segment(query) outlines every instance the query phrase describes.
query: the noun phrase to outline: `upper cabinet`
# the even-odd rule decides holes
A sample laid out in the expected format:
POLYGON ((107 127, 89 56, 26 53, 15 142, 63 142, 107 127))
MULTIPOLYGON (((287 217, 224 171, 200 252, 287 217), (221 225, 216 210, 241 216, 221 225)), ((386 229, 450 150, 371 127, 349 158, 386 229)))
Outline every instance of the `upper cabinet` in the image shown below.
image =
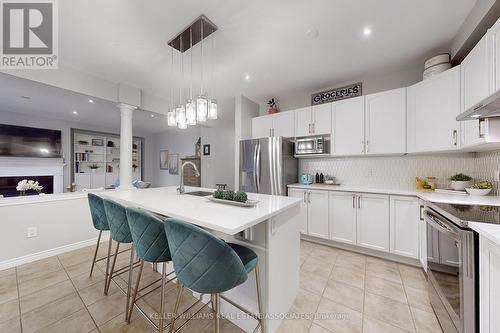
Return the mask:
POLYGON ((364 96, 333 102, 332 105, 332 124, 331 147, 331 155, 361 155, 365 153, 365 139, 364 132, 365 105, 364 96))
POLYGON ((460 91, 461 87, 460 72, 460 65, 438 75, 407 88, 407 128, 408 152, 420 152, 443 151, 455 150, 459 148, 460 123, 455 120, 460 111, 460 91))
POLYGON ((257 117, 252 119, 252 138, 256 139, 261 138, 273 136, 293 137, 295 136, 294 129, 294 112, 290 111, 291 112, 281 112, 276 114, 257 117))
POLYGON ((311 107, 307 107, 295 110, 295 133, 296 137, 300 137, 314 135, 330 135, 331 131, 331 103, 327 103, 323 104, 317 105, 311 107))
POLYGON ((479 106, 482 100, 488 97, 490 93, 489 82, 489 63, 488 59, 489 55, 488 48, 488 37, 486 33, 478 43, 462 62, 461 67, 461 72, 462 78, 461 82, 462 102, 462 111, 468 110, 479 106))
POLYGON ((406 87, 365 96, 365 118, 366 154, 404 154, 406 151, 406 87))
POLYGON ((488 49, 489 53, 488 58, 490 66, 489 67, 489 74, 490 82, 489 80, 490 93, 492 94, 500 90, 500 20, 498 20, 490 29, 487 34, 488 38, 488 49))

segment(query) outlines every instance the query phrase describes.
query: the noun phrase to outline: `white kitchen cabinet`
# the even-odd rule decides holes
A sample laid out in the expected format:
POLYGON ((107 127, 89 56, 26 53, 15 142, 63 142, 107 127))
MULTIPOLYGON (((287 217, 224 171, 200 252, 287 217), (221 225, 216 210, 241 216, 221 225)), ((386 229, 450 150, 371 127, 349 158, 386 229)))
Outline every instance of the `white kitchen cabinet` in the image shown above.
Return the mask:
POLYGON ((312 107, 312 131, 314 135, 331 135, 331 113, 332 103, 326 103, 324 104, 316 105, 312 107))
POLYGON ((253 139, 262 138, 268 137, 272 135, 273 121, 271 115, 265 115, 267 116, 263 116, 252 118, 252 137, 253 139))
POLYGON ((256 139, 259 138, 263 138, 273 136, 281 136, 289 138, 295 136, 294 129, 294 112, 290 111, 286 112, 282 112, 275 114, 252 118, 252 138, 256 139))
POLYGON ((94 189, 104 187, 106 186, 105 178, 105 174, 103 173, 76 173, 75 175, 76 191, 80 191, 86 189, 94 189))
POLYGON ((295 110, 295 136, 299 137, 315 135, 330 135, 331 131, 331 103, 326 103, 324 104, 316 105, 311 107, 307 107, 295 110))
POLYGON ((419 217, 420 207, 418 198, 414 197, 400 196, 390 196, 390 252, 396 254, 413 258, 419 259, 419 217))
POLYGON ((486 33, 483 37, 470 52, 461 64, 461 81, 462 111, 473 109, 480 104, 482 100, 488 97, 490 93, 490 89, 489 85, 490 81, 489 63, 488 37, 486 33))
POLYGON ((427 258, 427 225, 424 216, 424 210, 425 206, 423 201, 419 199, 419 219, 418 217, 419 223, 419 260, 424 271, 427 272, 428 267, 427 258))
POLYGON ((330 239, 341 242, 353 244, 356 244, 356 201, 356 194, 348 192, 330 192, 329 198, 330 234, 330 239))
POLYGON ((273 136, 280 136, 288 138, 291 138, 295 136, 294 128, 295 124, 294 119, 294 112, 290 111, 285 111, 287 112, 282 112, 275 114, 271 116, 273 121, 273 136))
POLYGON ((329 225, 328 198, 329 194, 328 191, 323 191, 311 190, 307 192, 308 214, 308 234, 316 237, 325 238, 329 238, 329 225))
POLYGON ((466 149, 483 145, 494 145, 496 147, 500 146, 500 118, 486 118, 488 119, 472 120, 462 121, 462 139, 462 149, 466 149))
POLYGON ((359 194, 357 201, 357 244, 366 247, 382 251, 389 251, 389 235, 390 231, 389 224, 389 195, 365 194, 359 194))
POLYGON ((288 191, 288 196, 301 199, 300 210, 299 218, 300 220, 300 229, 301 233, 306 234, 308 233, 308 208, 306 196, 307 194, 307 190, 291 188, 288 191))
POLYGON ((365 130, 364 126, 365 114, 365 104, 364 97, 362 96, 332 103, 332 122, 331 153, 333 155, 363 155, 365 152, 365 130))
POLYGON ((479 280, 479 303, 480 301, 479 310, 479 320, 480 332, 485 333, 497 333, 500 326, 500 284, 498 283, 500 280, 500 246, 483 237, 480 237, 479 244, 480 251, 479 258, 479 280))
POLYGON ((488 37, 488 50, 489 52, 488 59, 490 63, 489 70, 489 79, 490 95, 500 90, 500 18, 488 31, 487 35, 488 37))
POLYGON ((366 154, 404 154, 406 151, 406 88, 401 88, 365 96, 365 106, 366 154))
POLYGON ((408 129, 407 137, 408 145, 408 152, 421 152, 444 151, 455 150, 459 148, 460 134, 460 123, 455 120, 460 111, 460 65, 438 75, 418 83, 412 86, 407 88, 407 115, 408 119, 407 123, 408 129))

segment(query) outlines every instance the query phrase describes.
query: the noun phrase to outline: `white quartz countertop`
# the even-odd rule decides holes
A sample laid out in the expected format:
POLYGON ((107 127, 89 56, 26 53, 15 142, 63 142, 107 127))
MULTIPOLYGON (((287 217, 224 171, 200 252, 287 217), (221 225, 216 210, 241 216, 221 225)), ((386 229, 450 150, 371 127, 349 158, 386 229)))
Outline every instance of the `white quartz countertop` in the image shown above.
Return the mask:
POLYGON ((500 225, 496 224, 492 224, 473 222, 468 222, 468 226, 475 231, 480 235, 497 244, 500 245, 500 225))
POLYGON ((294 188, 316 190, 321 190, 338 191, 351 192, 368 193, 394 195, 411 196, 415 196, 425 201, 437 203, 444 203, 462 205, 473 205, 496 206, 500 206, 500 196, 482 196, 460 195, 437 193, 429 191, 406 190, 386 188, 375 188, 341 185, 335 185, 315 184, 309 185, 294 184, 287 186, 290 188, 294 188))
MULTIPOLYGON (((301 200, 296 198, 248 193, 249 199, 260 201, 256 207, 240 207, 211 202, 206 198, 185 194, 179 195, 176 190, 177 186, 136 190, 138 189, 101 192, 100 196, 114 199, 126 205, 135 206, 166 216, 176 218, 206 228, 232 235, 247 229, 299 204, 301 200)), ((186 187, 186 192, 199 190, 208 191, 214 191, 209 189, 186 187)))

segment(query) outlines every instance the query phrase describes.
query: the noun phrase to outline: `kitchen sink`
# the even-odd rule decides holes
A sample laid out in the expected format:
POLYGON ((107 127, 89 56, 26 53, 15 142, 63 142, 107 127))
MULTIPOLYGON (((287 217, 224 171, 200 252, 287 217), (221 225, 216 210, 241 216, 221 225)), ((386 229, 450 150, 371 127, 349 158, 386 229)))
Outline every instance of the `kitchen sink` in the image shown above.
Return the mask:
POLYGON ((213 195, 213 193, 212 192, 202 191, 194 191, 190 192, 186 192, 183 194, 196 196, 203 197, 213 195))

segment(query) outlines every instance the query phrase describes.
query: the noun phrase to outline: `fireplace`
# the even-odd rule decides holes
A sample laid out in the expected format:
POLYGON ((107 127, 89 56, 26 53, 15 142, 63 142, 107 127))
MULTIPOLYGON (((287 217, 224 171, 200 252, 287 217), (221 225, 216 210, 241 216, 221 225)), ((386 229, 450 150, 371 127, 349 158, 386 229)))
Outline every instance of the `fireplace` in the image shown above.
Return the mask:
MULTIPOLYGON (((24 179, 38 181, 43 188, 42 193, 49 194, 54 193, 54 176, 8 176, 6 177, 0 177, 0 195, 7 197, 19 196, 20 194, 16 189, 18 183, 24 179)), ((25 195, 33 195, 38 193, 30 191, 25 195)))

